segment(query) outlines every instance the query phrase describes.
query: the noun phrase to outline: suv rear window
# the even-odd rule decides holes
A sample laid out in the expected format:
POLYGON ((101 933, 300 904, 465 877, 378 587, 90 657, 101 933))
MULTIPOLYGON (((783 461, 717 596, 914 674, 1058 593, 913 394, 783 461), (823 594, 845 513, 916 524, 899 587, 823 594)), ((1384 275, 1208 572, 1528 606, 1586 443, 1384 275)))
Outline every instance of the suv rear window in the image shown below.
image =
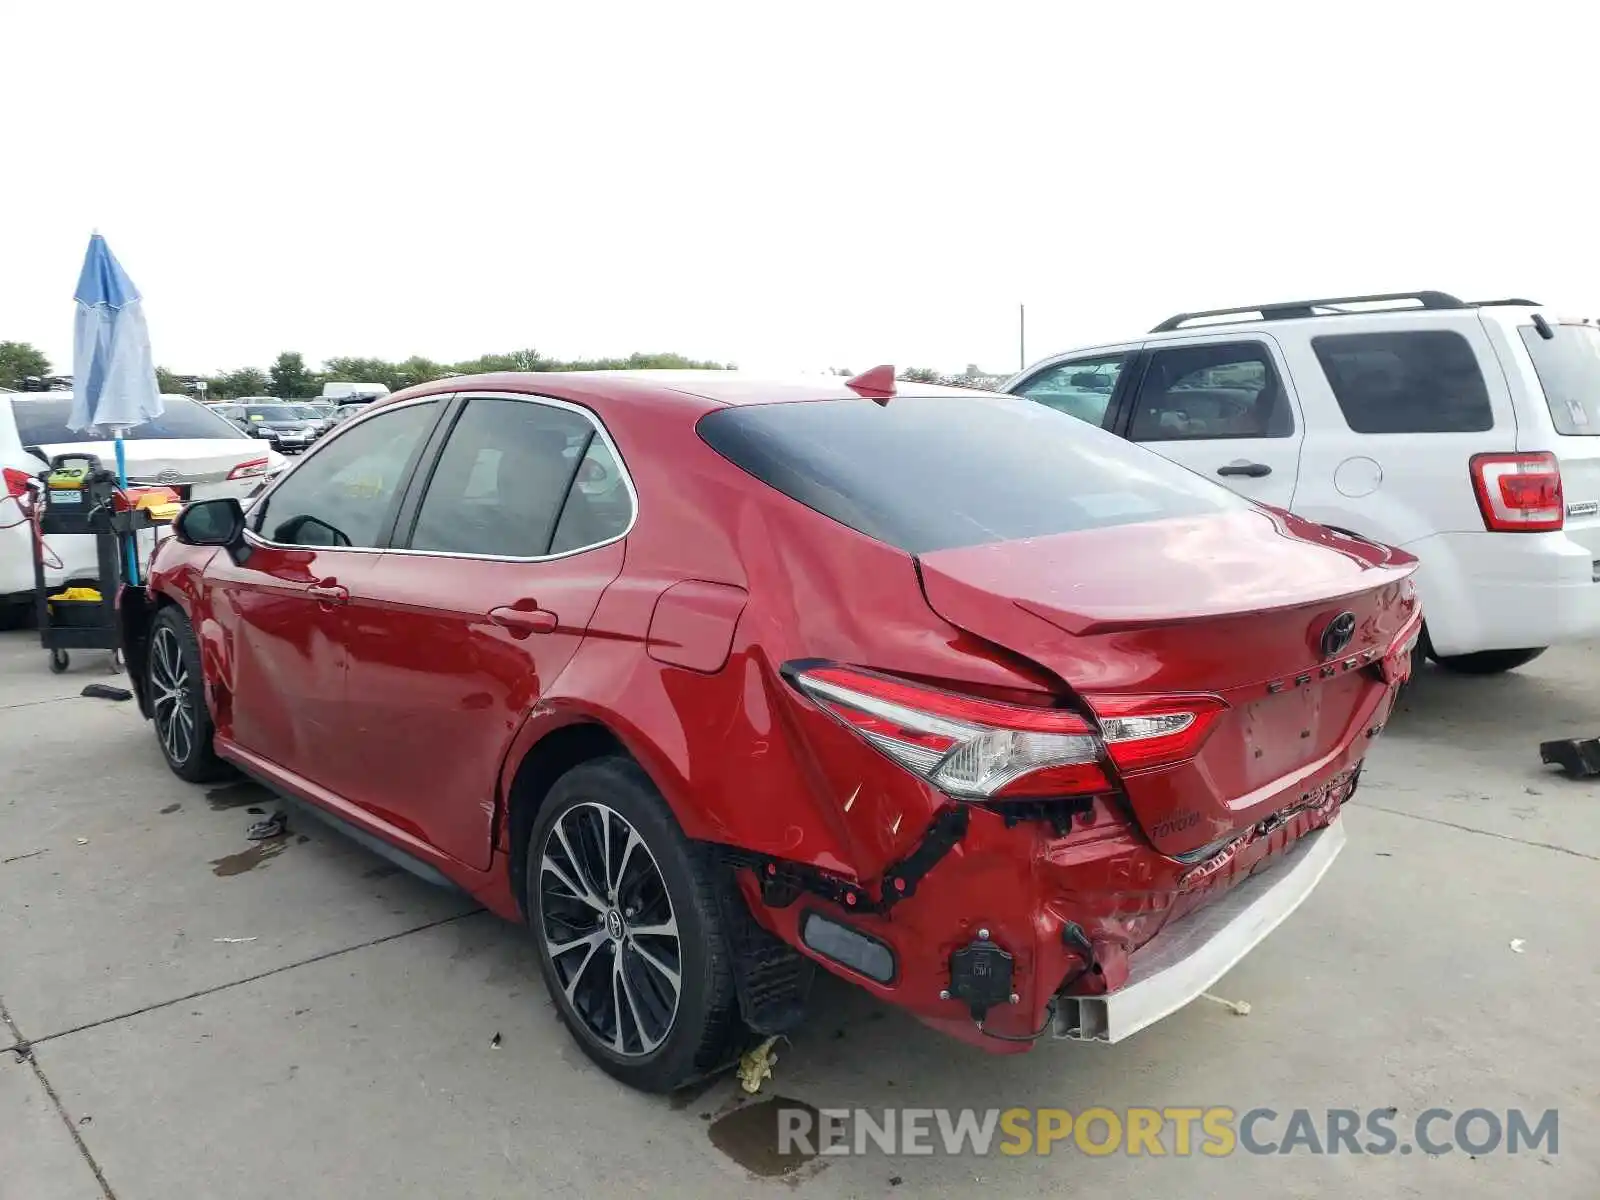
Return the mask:
MULTIPOLYGON (((163 399, 163 415, 126 430, 123 440, 177 439, 242 439, 247 436, 235 426, 197 402, 174 397, 163 399)), ((72 407, 71 398, 56 400, 37 400, 18 395, 11 402, 22 445, 29 446, 111 440, 107 433, 93 434, 67 429, 72 407)))
POLYGON ((1485 382, 1470 344, 1460 334, 1445 330, 1413 330, 1389 332, 1314 336, 1312 346, 1350 429, 1365 434, 1480 432, 1493 429, 1493 414, 1485 382))
POLYGON ((1249 502, 1160 456, 1077 419, 1024 398, 977 395, 951 397, 902 396, 883 406, 868 400, 835 400, 726 408, 707 415, 698 424, 700 435, 712 448, 761 481, 850 528, 913 554, 1146 521, 1249 509, 1249 502))
POLYGON ((1567 324, 1551 326, 1554 337, 1546 341, 1533 326, 1521 326, 1520 333, 1534 364, 1556 432, 1565 436, 1600 435, 1600 330, 1593 326, 1567 324))

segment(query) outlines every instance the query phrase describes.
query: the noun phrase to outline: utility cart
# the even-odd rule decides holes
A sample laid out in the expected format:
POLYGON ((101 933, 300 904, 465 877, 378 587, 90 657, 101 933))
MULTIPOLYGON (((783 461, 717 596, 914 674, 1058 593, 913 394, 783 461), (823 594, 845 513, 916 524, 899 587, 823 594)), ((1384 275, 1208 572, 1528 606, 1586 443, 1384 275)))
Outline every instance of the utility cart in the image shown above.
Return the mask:
POLYGON ((70 453, 55 456, 39 478, 44 488, 34 497, 36 534, 33 539, 36 613, 41 642, 49 657, 51 672, 64 673, 69 668, 71 649, 105 649, 120 663, 121 633, 116 607, 119 587, 127 577, 130 561, 137 571, 137 541, 139 532, 161 523, 151 508, 141 504, 138 492, 119 488, 115 474, 102 467, 96 456, 70 453), (97 549, 97 582, 94 588, 68 586, 54 594, 46 581, 47 543, 52 536, 94 535, 97 549))

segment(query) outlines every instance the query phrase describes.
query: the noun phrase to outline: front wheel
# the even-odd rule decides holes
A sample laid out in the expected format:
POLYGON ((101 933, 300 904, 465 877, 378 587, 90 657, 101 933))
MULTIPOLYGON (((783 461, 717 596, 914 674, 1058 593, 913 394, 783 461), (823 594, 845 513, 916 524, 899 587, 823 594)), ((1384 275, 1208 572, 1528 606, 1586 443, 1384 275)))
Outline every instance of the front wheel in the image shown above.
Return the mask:
POLYGON ((1542 655, 1547 648, 1538 648, 1484 651, 1459 655, 1436 655, 1435 660, 1441 668, 1460 674, 1471 675, 1489 675, 1507 672, 1527 664, 1542 655))
POLYGON ((580 764, 558 780, 544 801, 529 838, 526 878, 527 909, 546 985, 565 1024, 587 1056, 614 1078, 646 1092, 671 1092, 730 1062, 742 1035, 731 955, 718 903, 720 867, 708 849, 686 839, 650 778, 629 758, 609 757, 580 764))
POLYGON ((214 729, 204 696, 200 651, 191 624, 179 608, 171 606, 160 609, 151 625, 146 678, 153 720, 162 752, 171 770, 182 779, 197 783, 217 781, 232 774, 232 768, 215 754, 212 741, 214 729))

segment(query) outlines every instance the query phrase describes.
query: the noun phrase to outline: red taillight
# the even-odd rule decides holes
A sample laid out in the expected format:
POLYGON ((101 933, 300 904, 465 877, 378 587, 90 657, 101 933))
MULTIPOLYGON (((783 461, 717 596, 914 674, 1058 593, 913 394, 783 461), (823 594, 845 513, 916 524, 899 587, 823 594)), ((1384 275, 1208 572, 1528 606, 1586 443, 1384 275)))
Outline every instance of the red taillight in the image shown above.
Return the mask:
POLYGON ((7 495, 12 498, 19 499, 27 495, 35 478, 26 472, 10 467, 0 469, 3 476, 7 495))
POLYGON ((1122 772, 1134 772, 1188 760, 1198 753, 1218 716, 1228 708, 1224 700, 1208 694, 1149 696, 1104 694, 1085 697, 1098 716, 1110 756, 1122 772))
POLYGON ((265 474, 269 465, 269 459, 265 457, 242 461, 228 473, 227 477, 230 481, 260 476, 265 474))
POLYGON ((1102 764, 1107 755, 1124 771, 1142 770, 1192 757, 1225 703, 1215 696, 1089 697, 1100 718, 1105 740, 1089 721, 1068 710, 1009 704, 947 692, 852 668, 822 666, 799 671, 792 676, 796 686, 824 709, 892 759, 952 796, 978 800, 1091 794, 1112 789, 1102 764))
POLYGON ((1526 453, 1487 453, 1474 455, 1470 461, 1470 473, 1486 528, 1491 531, 1551 531, 1563 528, 1565 511, 1560 468, 1555 456, 1547 451, 1526 453))

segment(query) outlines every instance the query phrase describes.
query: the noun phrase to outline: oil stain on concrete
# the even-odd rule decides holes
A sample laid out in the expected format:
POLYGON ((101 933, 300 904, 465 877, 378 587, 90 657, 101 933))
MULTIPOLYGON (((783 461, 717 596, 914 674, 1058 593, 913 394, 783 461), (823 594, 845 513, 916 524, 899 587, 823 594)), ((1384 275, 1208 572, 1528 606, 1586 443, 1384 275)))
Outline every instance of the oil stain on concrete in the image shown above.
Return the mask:
POLYGON ((211 861, 212 873, 219 877, 231 877, 250 871, 274 858, 286 848, 288 841, 286 835, 257 842, 246 850, 211 861))
POLYGON ((797 1151, 781 1152, 779 1142, 780 1112, 798 1110, 808 1113, 808 1121, 802 1128, 814 1130, 817 1126, 818 1112, 813 1106, 783 1096, 774 1096, 768 1099, 735 1107, 718 1117, 708 1128, 709 1138, 715 1146, 743 1168, 758 1176, 772 1178, 792 1175, 808 1165, 817 1155, 797 1151))
POLYGON ((263 805, 273 803, 274 797, 268 789, 253 781, 243 780, 208 789, 205 798, 213 811, 224 811, 254 805, 263 805))

